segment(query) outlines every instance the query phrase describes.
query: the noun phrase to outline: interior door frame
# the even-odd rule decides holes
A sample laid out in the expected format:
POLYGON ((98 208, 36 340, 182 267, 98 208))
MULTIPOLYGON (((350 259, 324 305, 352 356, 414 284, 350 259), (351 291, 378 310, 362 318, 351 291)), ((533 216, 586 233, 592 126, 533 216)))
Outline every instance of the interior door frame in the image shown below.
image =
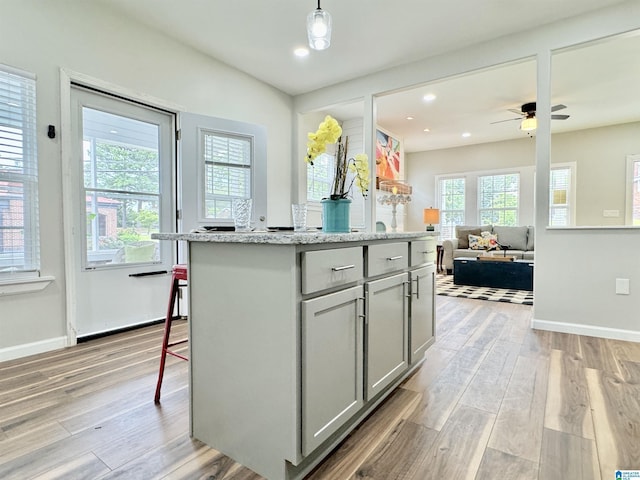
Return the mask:
MULTIPOLYGON (((176 121, 176 129, 179 129, 179 112, 184 110, 181 106, 110 83, 72 70, 60 68, 60 99, 61 107, 60 140, 62 171, 63 227, 64 236, 65 292, 66 346, 77 345, 77 302, 78 282, 76 273, 81 267, 81 260, 74 248, 75 243, 73 238, 74 220, 77 208, 73 182, 73 148, 71 100, 72 83, 78 83, 90 88, 94 88, 103 92, 164 110, 175 115, 176 121)), ((177 168, 177 152, 178 148, 177 143, 174 147, 172 202, 176 206, 177 168)), ((176 229, 176 211, 172 215, 172 223, 176 229)), ((174 259, 176 258, 176 247, 174 243, 171 253, 174 259)))

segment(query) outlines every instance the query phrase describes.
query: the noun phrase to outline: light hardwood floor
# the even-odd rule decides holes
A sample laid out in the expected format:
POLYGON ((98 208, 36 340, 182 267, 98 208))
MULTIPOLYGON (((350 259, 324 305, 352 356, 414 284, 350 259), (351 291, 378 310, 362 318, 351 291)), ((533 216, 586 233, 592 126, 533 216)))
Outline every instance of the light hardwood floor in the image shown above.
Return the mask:
MULTIPOLYGON (((615 469, 640 469, 640 344, 530 330, 531 307, 438 296, 437 301, 438 337, 421 368, 406 381, 307 478, 315 480, 369 479, 382 480, 405 479, 542 479, 614 479, 615 469)), ((187 362, 169 357, 160 407, 153 404, 162 328, 161 324, 84 343, 72 348, 0 364, 0 479, 234 479, 255 480, 260 476, 188 436, 187 362)), ((187 330, 184 322, 175 328, 177 336, 187 330)))

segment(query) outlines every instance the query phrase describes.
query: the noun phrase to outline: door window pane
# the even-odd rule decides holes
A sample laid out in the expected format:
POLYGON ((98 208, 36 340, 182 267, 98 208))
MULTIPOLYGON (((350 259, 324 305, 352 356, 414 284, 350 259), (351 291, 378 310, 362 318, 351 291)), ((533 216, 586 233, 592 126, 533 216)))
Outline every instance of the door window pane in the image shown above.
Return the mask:
POLYGON ((113 264, 159 262, 158 240, 151 240, 151 234, 160 231, 160 192, 159 131, 157 125, 96 110, 83 106, 83 164, 84 194, 86 209, 86 266, 91 267, 113 264))
POLYGON ((204 132, 202 136, 202 150, 204 155, 205 169, 205 217, 213 219, 231 219, 231 203, 234 198, 251 198, 251 182, 252 142, 250 138, 224 134, 219 132, 204 132))

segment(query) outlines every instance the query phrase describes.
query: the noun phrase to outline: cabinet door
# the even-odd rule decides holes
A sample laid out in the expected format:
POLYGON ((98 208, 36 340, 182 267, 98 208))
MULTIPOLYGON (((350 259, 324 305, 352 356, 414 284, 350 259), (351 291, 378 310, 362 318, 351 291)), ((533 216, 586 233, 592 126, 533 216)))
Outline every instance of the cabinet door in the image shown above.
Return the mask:
POLYGON ((383 390, 397 378, 408 366, 408 299, 409 293, 407 272, 366 283, 366 325, 365 329, 366 359, 365 363, 366 375, 366 400, 370 399, 383 390))
POLYGON ((422 359, 426 350, 434 341, 435 329, 435 314, 434 310, 435 304, 435 267, 432 265, 410 271, 411 285, 410 324, 410 359, 412 364, 422 359))
POLYGON ((354 287, 339 292, 302 302, 301 360, 302 400, 302 453, 306 456, 331 435, 363 406, 363 322, 361 312, 362 287, 354 287))

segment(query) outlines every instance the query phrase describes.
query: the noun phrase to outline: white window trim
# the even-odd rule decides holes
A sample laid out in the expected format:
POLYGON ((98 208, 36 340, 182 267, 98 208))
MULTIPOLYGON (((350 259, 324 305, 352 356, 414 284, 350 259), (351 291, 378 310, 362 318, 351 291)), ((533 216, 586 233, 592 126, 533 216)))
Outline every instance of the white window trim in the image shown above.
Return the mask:
POLYGON ((11 278, 0 281, 0 296, 37 292, 42 290, 55 280, 55 276, 44 276, 34 277, 32 272, 27 272, 30 274, 13 274, 11 278))

